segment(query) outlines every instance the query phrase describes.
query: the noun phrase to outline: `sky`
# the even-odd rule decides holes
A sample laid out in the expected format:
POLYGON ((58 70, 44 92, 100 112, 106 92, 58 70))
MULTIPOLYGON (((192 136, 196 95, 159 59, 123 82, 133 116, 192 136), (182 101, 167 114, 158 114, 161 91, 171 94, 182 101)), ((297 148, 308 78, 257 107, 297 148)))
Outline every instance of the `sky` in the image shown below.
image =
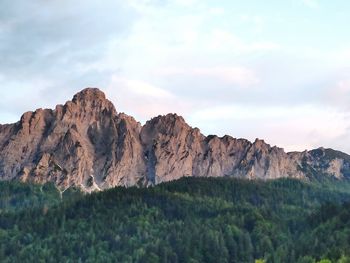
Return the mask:
POLYGON ((1 124, 16 122, 24 112, 38 108, 51 108, 72 98, 74 94, 86 87, 99 87, 115 105, 118 112, 124 112, 133 116, 142 123, 154 116, 171 112, 181 114, 191 126, 200 128, 203 134, 230 135, 237 138, 255 139, 260 138, 272 145, 277 145, 289 151, 310 149, 320 147, 329 147, 350 153, 350 36, 348 32, 350 1, 342 0, 269 0, 221 1, 199 0, 0 0, 0 120, 1 124))

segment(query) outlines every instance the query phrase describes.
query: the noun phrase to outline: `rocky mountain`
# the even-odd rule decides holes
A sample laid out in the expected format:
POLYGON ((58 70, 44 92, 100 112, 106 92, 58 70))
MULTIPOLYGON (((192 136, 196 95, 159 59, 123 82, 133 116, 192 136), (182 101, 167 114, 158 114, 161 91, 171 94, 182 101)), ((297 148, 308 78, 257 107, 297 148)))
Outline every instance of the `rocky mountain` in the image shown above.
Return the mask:
POLYGON ((62 192, 72 186, 79 187, 87 192, 118 186, 145 186, 173 180, 186 176, 209 177, 233 176, 254 179, 273 179, 283 177, 307 179, 322 176, 340 179, 350 179, 350 156, 342 152, 321 148, 311 151, 286 153, 282 148, 273 147, 261 140, 249 141, 228 136, 220 137, 213 135, 205 137, 199 129, 190 127, 183 118, 175 114, 154 117, 143 126, 133 118, 123 113, 118 113, 113 105, 99 89, 87 88, 75 95, 72 100, 53 109, 41 109, 23 114, 19 122, 0 126, 0 180, 13 180, 30 181, 39 183, 54 182, 62 192))

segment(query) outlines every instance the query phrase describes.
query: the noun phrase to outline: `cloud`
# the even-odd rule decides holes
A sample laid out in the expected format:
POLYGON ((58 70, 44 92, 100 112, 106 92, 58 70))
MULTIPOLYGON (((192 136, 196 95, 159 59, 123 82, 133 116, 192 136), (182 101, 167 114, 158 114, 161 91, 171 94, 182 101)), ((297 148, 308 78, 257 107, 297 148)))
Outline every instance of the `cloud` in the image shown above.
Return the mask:
MULTIPOLYGON (((207 133, 226 133, 242 137, 265 137, 273 143, 295 147, 302 145, 309 147, 323 143, 339 145, 342 137, 347 145, 350 139, 344 135, 350 120, 338 116, 350 111, 348 106, 349 96, 348 51, 338 43, 348 43, 346 35, 337 33, 344 31, 348 16, 329 19, 311 17, 295 20, 294 4, 277 4, 255 3, 255 7, 248 10, 245 2, 228 2, 169 0, 105 0, 101 2, 90 0, 78 0, 73 3, 69 0, 2 0, 0 6, 0 97, 0 119, 16 121, 23 112, 38 107, 51 107, 68 99, 76 92, 87 86, 98 86, 116 103, 117 110, 126 112, 143 121, 155 115, 176 111, 207 133), (341 113, 332 115, 328 107, 341 113), (329 27, 336 37, 330 38, 329 27), (325 30, 311 30, 316 26, 325 30), (310 110, 308 106, 321 110, 310 110)), ((319 1, 308 0, 303 3, 312 8, 319 8, 319 1)))
POLYGON ((336 82, 336 84, 328 87, 324 93, 324 97, 323 98, 325 103, 332 106, 344 111, 350 111, 350 107, 349 103, 350 97, 350 79, 346 78, 348 79, 343 79, 336 82))
POLYGON ((177 5, 189 7, 190 6, 195 6, 193 5, 198 4, 199 1, 197 0, 175 0, 175 2, 177 5))
POLYGON ((41 99, 45 91, 45 87, 51 86, 49 85, 53 84, 45 79, 36 78, 38 79, 32 79, 29 83, 21 84, 15 81, 10 81, 6 79, 0 79, 0 86, 5 88, 0 89, 0 111, 2 115, 6 117, 5 120, 7 122, 13 122, 18 121, 20 115, 25 112, 34 110, 37 108, 52 106, 49 100, 43 102, 41 99), (11 116, 14 119, 10 119, 11 116))
MULTIPOLYGON (((321 146, 330 147, 342 136, 348 132, 348 126, 347 115, 341 112, 335 110, 330 107, 325 107, 310 105, 304 105, 292 107, 280 106, 250 106, 242 105, 228 105, 212 107, 194 112, 189 119, 191 124, 201 127, 207 134, 216 133, 217 127, 221 127, 225 131, 230 131, 230 136, 247 138, 253 140, 256 138, 263 138, 267 143, 284 147, 287 151, 298 150, 302 151, 308 149, 316 148, 321 146), (290 134, 293 130, 293 135, 290 134)), ((337 143, 338 149, 345 151, 350 152, 350 146, 337 143)), ((227 132, 219 134, 222 136, 227 132)))
POLYGON ((319 8, 320 6, 318 0, 302 0, 304 4, 305 5, 310 8, 315 9, 319 8))
POLYGON ((245 23, 248 24, 252 25, 255 33, 263 33, 264 30, 266 25, 266 19, 259 15, 251 15, 243 14, 239 16, 240 20, 245 23))
POLYGON ((165 114, 176 111, 175 112, 183 115, 190 110, 185 102, 180 100, 172 93, 164 89, 158 87, 148 82, 141 80, 130 79, 114 75, 107 86, 104 90, 109 98, 114 102, 118 111, 122 111, 135 117, 139 121, 144 122, 149 119, 160 114, 165 114))
POLYGON ((230 50, 236 53, 249 53, 254 52, 271 51, 280 49, 280 45, 276 43, 268 41, 257 41, 249 43, 246 42, 232 33, 221 29, 214 29, 211 33, 209 38, 210 40, 208 43, 210 49, 215 50, 230 50))
POLYGON ((123 37, 128 31, 134 19, 133 11, 119 1, 105 1, 101 4, 91 0, 73 2, 66 0, 59 1, 55 0, 50 1, 36 0, 29 1, 13 0, 3 0, 1 6, 0 25, 6 25, 0 37, 0 52, 1 56, 0 69, 7 77, 20 78, 30 78, 34 75, 44 75, 53 80, 58 73, 63 75, 74 73, 78 76, 79 72, 74 72, 77 63, 89 63, 98 59, 103 53, 104 48, 114 36, 123 37))
POLYGON ((225 84, 237 85, 243 87, 255 85, 259 83, 259 79, 254 71, 244 67, 200 67, 196 68, 167 68, 159 69, 154 73, 161 76, 165 76, 167 77, 172 76, 176 76, 180 77, 185 75, 186 76, 190 76, 194 78, 201 78, 205 77, 210 78, 215 78, 217 81, 227 83, 225 84))
POLYGON ((223 8, 218 7, 214 7, 209 9, 209 13, 215 16, 225 15, 223 14, 225 14, 225 9, 223 8))
MULTIPOLYGON (((102 4, 92 0, 78 0, 73 3, 68 0, 33 0, 29 1, 17 0, 2 0, 0 6, 0 71, 2 76, 0 79, 2 100, 0 104, 0 108, 8 112, 7 116, 18 116, 11 121, 16 121, 23 111, 32 110, 36 107, 52 106, 69 98, 78 90, 88 86, 101 86, 108 82, 110 70, 116 70, 119 63, 114 60, 113 67, 109 66, 99 67, 108 55, 111 44, 117 45, 129 32, 137 17, 135 10, 122 1, 105 0, 102 4)), ((7 122, 10 117, 6 117, 7 122)))
MULTIPOLYGON (((346 94, 350 94, 350 80, 342 80, 338 82, 336 88, 335 92, 338 93, 340 93, 342 95, 346 94)), ((338 96, 341 97, 343 96, 338 96)))
POLYGON ((173 95, 169 92, 160 88, 156 87, 153 85, 142 81, 123 78, 124 77, 112 76, 111 85, 118 87, 120 87, 127 90, 132 94, 136 95, 137 96, 145 96, 155 98, 159 98, 164 99, 173 97, 173 95))

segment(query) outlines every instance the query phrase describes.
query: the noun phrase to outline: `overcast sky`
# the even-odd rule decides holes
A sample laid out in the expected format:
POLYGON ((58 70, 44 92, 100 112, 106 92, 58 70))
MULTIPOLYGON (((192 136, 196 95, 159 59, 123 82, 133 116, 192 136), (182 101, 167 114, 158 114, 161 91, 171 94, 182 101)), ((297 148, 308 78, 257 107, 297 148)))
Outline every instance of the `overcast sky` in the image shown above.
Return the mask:
POLYGON ((16 122, 23 112, 41 107, 52 107, 67 100, 84 87, 99 87, 115 104, 117 111, 132 115, 141 122, 159 114, 174 112, 183 115, 191 126, 200 128, 204 134, 230 135, 249 139, 262 138, 270 144, 282 147, 289 151, 309 149, 324 146, 350 152, 350 36, 348 27, 350 23, 350 1, 344 0, 268 0, 226 0, 220 1, 197 0, 0 0, 0 123, 16 122))

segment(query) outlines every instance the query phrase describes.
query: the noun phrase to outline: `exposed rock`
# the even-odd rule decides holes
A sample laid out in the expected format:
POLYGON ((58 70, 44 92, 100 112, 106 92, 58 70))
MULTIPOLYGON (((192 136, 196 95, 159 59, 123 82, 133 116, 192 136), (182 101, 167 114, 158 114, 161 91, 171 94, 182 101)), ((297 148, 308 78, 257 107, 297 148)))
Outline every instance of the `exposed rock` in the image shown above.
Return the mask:
POLYGON ((343 176, 342 172, 342 168, 344 163, 344 160, 336 158, 337 159, 334 159, 329 162, 329 166, 326 171, 326 173, 330 174, 336 177, 337 178, 342 178, 343 176))
POLYGON ((231 176, 253 179, 273 179, 283 177, 303 178, 308 179, 316 174, 320 174, 341 179, 350 177, 350 156, 333 150, 320 148, 312 151, 285 153, 283 149, 271 146, 258 139, 253 143, 243 139, 237 139, 227 136, 220 138, 214 135, 205 136, 200 133, 199 129, 190 127, 183 118, 175 114, 155 117, 142 126, 133 118, 123 113, 118 113, 113 105, 99 89, 87 88, 75 95, 72 100, 63 105, 56 106, 55 110, 41 109, 23 114, 20 121, 14 124, 0 126, 0 180, 15 179, 40 183, 53 182, 63 191, 72 186, 80 187, 85 191, 101 190, 115 186, 146 186, 177 179, 184 176, 212 177, 231 176))

